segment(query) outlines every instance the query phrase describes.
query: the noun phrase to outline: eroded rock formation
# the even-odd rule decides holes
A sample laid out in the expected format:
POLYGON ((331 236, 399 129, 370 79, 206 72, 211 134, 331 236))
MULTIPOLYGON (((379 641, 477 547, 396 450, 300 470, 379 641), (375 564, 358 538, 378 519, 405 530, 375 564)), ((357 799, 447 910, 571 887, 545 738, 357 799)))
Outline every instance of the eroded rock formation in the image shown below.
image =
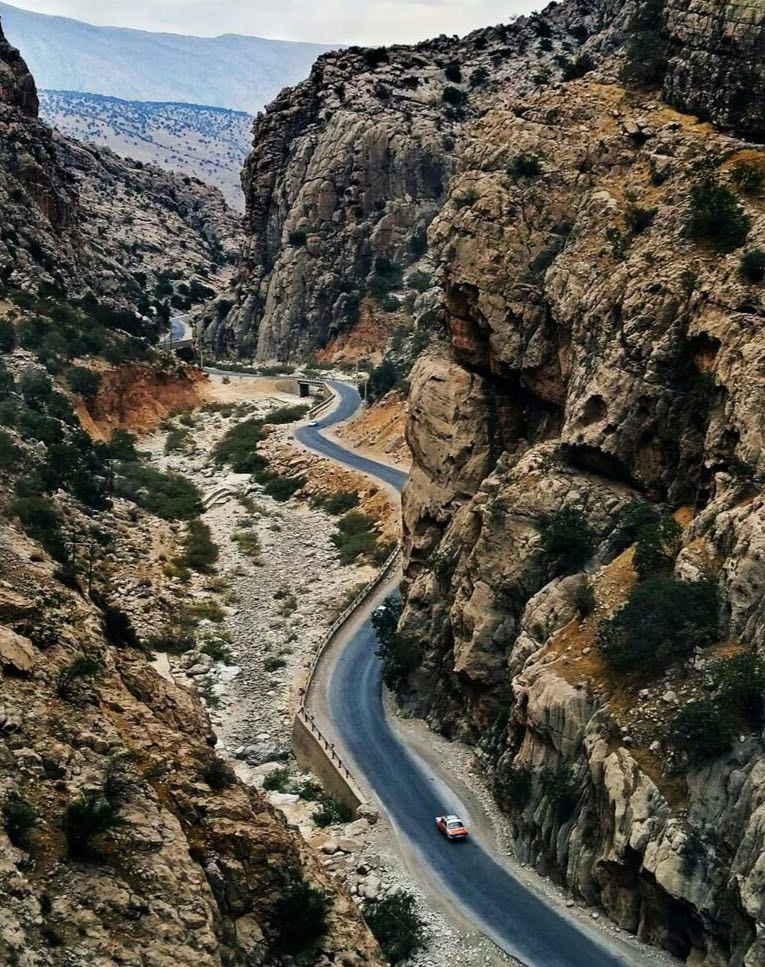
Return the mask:
POLYGON ((407 564, 403 632, 421 651, 407 699, 438 728, 478 743, 500 800, 512 815, 520 858, 562 879, 589 902, 601 904, 619 924, 697 964, 765 963, 758 927, 764 898, 760 869, 763 753, 759 733, 741 725, 732 752, 702 766, 671 767, 666 727, 677 709, 710 693, 710 671, 724 650, 710 649, 658 676, 615 673, 597 646, 598 628, 625 601, 636 580, 629 551, 614 558, 613 539, 623 507, 639 499, 688 509, 674 573, 681 578, 711 580, 720 588, 723 618, 721 638, 732 649, 765 649, 765 630, 759 592, 765 574, 761 559, 764 404, 763 287, 741 275, 741 253, 765 245, 765 224, 759 195, 737 195, 751 223, 745 243, 726 254, 689 237, 690 188, 712 159, 719 183, 734 184, 729 173, 740 162, 764 164, 763 152, 664 105, 591 75, 559 87, 508 100, 474 125, 451 185, 451 199, 430 229, 431 248, 441 255, 449 347, 432 349, 414 368, 408 432, 416 466, 404 502, 407 564), (546 523, 563 507, 575 507, 585 515, 597 548, 587 573, 563 573, 540 539, 546 523), (518 170, 517 156, 534 157, 539 165, 518 170), (522 798, 514 784, 529 776, 522 798), (562 787, 572 800, 561 812, 562 787))

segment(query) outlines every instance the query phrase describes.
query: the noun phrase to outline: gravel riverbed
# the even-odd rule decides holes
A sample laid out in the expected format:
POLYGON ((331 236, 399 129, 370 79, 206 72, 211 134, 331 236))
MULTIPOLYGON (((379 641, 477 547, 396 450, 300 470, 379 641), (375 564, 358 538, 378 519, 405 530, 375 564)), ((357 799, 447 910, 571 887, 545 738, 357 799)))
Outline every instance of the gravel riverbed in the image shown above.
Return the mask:
MULTIPOLYGON (((295 404, 295 397, 270 390, 266 396, 251 395, 238 412, 226 415, 213 409, 195 411, 184 449, 165 454, 168 429, 184 427, 177 419, 140 443, 158 469, 182 473, 197 484, 208 506, 203 518, 220 550, 216 580, 196 575, 191 579, 191 594, 202 599, 213 595, 222 607, 222 622, 203 620, 200 625, 200 647, 181 657, 157 655, 157 669, 198 688, 208 703, 220 754, 229 759, 242 780, 262 788, 265 775, 286 764, 297 782, 302 778, 290 753, 291 725, 309 662, 335 616, 355 593, 375 575, 374 567, 342 566, 332 539, 337 519, 296 498, 283 503, 266 496, 248 475, 235 474, 215 464, 211 452, 229 427, 239 420, 262 416, 276 407, 295 404), (255 534, 258 551, 253 558, 235 538, 243 533, 255 534), (203 649, 212 642, 224 649, 224 660, 216 660, 203 649)), ((515 963, 478 932, 460 929, 434 905, 402 862, 393 831, 384 815, 320 829, 312 819, 317 805, 290 793, 266 792, 269 798, 319 851, 325 866, 347 885, 359 904, 399 888, 414 893, 430 939, 427 949, 410 962, 413 967, 483 967, 515 963)), ((274 439, 289 442, 291 429, 276 429, 274 439)))

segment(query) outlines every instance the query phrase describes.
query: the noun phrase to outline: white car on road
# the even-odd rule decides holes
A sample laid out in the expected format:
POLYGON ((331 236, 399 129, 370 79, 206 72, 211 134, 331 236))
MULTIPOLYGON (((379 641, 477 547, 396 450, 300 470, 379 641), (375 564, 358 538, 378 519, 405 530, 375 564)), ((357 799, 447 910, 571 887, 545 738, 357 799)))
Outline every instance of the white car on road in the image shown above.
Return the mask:
POLYGON ((457 816, 452 814, 450 815, 436 817, 436 824, 439 831, 450 841, 456 841, 466 839, 468 835, 468 831, 461 819, 457 816))

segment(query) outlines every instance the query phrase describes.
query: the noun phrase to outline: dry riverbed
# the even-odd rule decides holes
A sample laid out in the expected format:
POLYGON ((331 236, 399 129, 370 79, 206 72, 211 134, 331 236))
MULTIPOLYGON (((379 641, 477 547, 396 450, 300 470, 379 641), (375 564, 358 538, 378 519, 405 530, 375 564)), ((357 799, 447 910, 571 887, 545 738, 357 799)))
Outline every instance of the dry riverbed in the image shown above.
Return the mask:
MULTIPOLYGON (((326 867, 345 883, 360 903, 402 887, 415 895, 430 936, 429 948, 412 962, 413 967, 498 965, 514 963, 478 933, 458 931, 444 914, 436 910, 400 861, 392 830, 384 815, 321 828, 312 819, 318 805, 291 792, 311 777, 301 775, 291 755, 291 725, 308 664, 332 621, 356 592, 375 575, 374 566, 343 566, 332 540, 338 520, 301 498, 280 502, 269 497, 247 476, 216 466, 211 455, 217 441, 239 420, 263 416, 279 406, 296 405, 296 397, 278 391, 276 384, 233 378, 226 383, 214 376, 211 387, 213 399, 241 407, 231 414, 213 405, 177 417, 140 443, 158 469, 182 473, 198 485, 207 508, 203 518, 221 552, 214 576, 194 575, 187 587, 193 598, 218 602, 221 612, 199 623, 199 646, 183 656, 156 655, 156 669, 198 690, 208 706, 222 756, 230 760, 240 778, 262 789, 265 777, 282 767, 290 770, 285 792, 266 791, 269 798, 319 851, 326 867), (189 431, 180 449, 165 453, 168 432, 172 428, 189 431)), ((307 477, 306 493, 358 488, 362 494, 362 508, 382 518, 382 537, 389 537, 397 509, 383 509, 384 495, 363 477, 291 447, 291 426, 275 430, 263 449, 275 462, 307 477)))

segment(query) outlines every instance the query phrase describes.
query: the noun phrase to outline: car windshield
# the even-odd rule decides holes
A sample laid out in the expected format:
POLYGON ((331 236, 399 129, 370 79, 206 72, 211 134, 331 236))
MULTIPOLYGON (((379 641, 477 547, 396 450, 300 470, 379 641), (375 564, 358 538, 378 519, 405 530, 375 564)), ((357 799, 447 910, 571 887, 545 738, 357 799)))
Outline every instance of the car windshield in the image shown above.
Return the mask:
POLYGON ((450 820, 447 825, 449 829, 453 829, 462 828, 463 825, 461 821, 457 820, 450 820))

